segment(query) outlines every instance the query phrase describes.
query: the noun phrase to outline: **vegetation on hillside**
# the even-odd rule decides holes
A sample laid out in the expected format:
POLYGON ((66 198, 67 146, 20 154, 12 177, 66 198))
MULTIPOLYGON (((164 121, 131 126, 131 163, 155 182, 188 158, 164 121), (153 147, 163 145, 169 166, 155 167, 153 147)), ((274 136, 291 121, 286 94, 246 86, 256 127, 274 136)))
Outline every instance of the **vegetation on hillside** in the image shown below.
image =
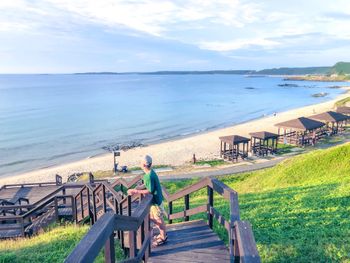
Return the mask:
MULTIPOLYGON (((350 224, 349 220, 350 204, 350 143, 325 150, 319 150, 297 156, 287 160, 272 168, 244 174, 221 177, 220 179, 239 193, 241 219, 250 221, 252 225, 262 262, 350 262, 350 224)), ((207 199, 205 190, 191 195, 191 207, 205 203, 207 199)), ((228 203, 218 196, 215 196, 215 205, 224 215, 228 217, 229 209, 228 203)), ((177 182, 167 182, 163 184, 172 192, 194 182, 194 180, 177 182)), ((216 229, 223 239, 227 239, 227 235, 224 229, 216 225, 216 229)), ((183 207, 183 199, 175 204, 174 211, 180 211, 183 207)), ((206 218, 205 214, 196 216, 206 218)))
POLYGON ((342 75, 346 74, 350 74, 350 62, 340 62, 336 63, 333 67, 332 66, 331 73, 342 75))
MULTIPOLYGON (((74 248, 88 231, 89 227, 88 225, 76 226, 74 224, 62 226, 53 225, 43 233, 29 238, 22 238, 5 240, 0 242, 0 263, 21 263, 25 262, 38 263, 42 263, 63 262, 68 255, 72 252, 74 248)), ((116 245, 116 255, 117 259, 124 259, 123 252, 117 243, 116 245)), ((104 257, 102 251, 101 252, 94 262, 99 263, 104 262, 104 257)))
POLYGON ((346 98, 340 100, 335 103, 335 105, 336 107, 345 106, 349 104, 350 104, 350 97, 346 97, 346 98))
MULTIPOLYGON (((272 168, 236 175, 220 177, 221 180, 239 193, 240 211, 242 220, 249 220, 252 225, 259 252, 263 262, 350 262, 350 224, 349 220, 350 206, 350 143, 323 150, 318 150, 296 156, 286 160, 272 168)), ((88 226, 80 226, 69 225, 55 227, 40 235, 27 239, 8 240, 0 242, 0 262, 63 262, 64 258, 70 253, 88 230, 88 226)), ((196 181, 195 179, 168 182, 162 184, 172 193, 196 181)), ((207 203, 206 188, 190 195, 191 207, 207 203)), ((229 218, 229 207, 228 202, 216 194, 214 198, 214 205, 225 217, 229 218)), ((215 223, 214 228, 227 243, 227 232, 220 226, 215 223)), ((183 207, 183 198, 173 203, 174 212, 181 211, 183 207)), ((190 217, 192 219, 201 218, 206 219, 206 213, 190 217)), ((122 251, 117 246, 117 257, 122 258, 122 251)), ((96 262, 103 262, 102 252, 96 262)))
POLYGON ((44 233, 30 238, 22 238, 6 240, 0 242, 0 262, 5 263, 9 262, 13 263, 18 262, 41 262, 39 263, 63 262, 64 260, 78 243, 87 231, 88 227, 87 226, 77 227, 73 225, 69 225, 67 226, 60 226, 53 227, 44 233))

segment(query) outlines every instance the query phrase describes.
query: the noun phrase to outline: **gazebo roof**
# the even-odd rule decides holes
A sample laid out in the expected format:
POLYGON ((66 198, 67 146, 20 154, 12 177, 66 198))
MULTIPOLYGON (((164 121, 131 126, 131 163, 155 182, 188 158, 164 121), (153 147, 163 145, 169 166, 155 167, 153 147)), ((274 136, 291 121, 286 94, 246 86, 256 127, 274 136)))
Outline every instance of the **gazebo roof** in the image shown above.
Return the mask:
POLYGON ((329 111, 322 113, 311 116, 309 117, 312 119, 313 119, 326 122, 338 122, 346 120, 350 118, 350 117, 341 113, 336 112, 332 111, 329 111))
POLYGON ((299 118, 276 124, 274 126, 286 128, 291 128, 297 130, 303 131, 312 130, 319 128, 325 125, 324 123, 308 118, 304 117, 299 117, 299 118))
POLYGON ((240 143, 249 142, 250 140, 251 139, 242 136, 236 135, 232 135, 228 136, 223 136, 218 138, 223 142, 230 144, 234 144, 235 145, 240 143))
POLYGON ((339 113, 346 114, 346 115, 350 115, 350 107, 344 106, 340 106, 342 107, 337 107, 337 110, 335 110, 339 113))
POLYGON ((271 133, 266 131, 263 131, 259 132, 250 133, 248 134, 252 136, 252 137, 265 140, 273 138, 276 138, 280 135, 273 133, 271 133))

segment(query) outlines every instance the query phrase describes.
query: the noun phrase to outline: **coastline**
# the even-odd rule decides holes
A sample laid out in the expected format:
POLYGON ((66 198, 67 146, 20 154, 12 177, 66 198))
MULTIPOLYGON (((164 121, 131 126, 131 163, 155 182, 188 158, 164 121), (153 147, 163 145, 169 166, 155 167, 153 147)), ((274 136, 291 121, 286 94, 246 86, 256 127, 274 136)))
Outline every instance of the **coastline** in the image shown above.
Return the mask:
MULTIPOLYGON (((266 116, 237 124, 231 126, 210 131, 201 132, 180 138, 176 138, 143 147, 138 147, 130 149, 126 151, 121 151, 121 155, 118 159, 120 165, 126 165, 129 167, 137 166, 141 157, 146 154, 152 155, 155 164, 160 164, 176 166, 180 166, 190 162, 194 153, 197 159, 214 159, 219 157, 219 137, 232 134, 236 134, 249 137, 249 133, 264 130, 277 133, 277 129, 274 124, 302 116, 306 117, 314 114, 334 109, 335 102, 349 96, 350 87, 343 87, 345 92, 330 101, 324 102, 277 113, 276 116, 266 116)), ((113 157, 111 152, 104 154, 69 163, 45 168, 12 176, 8 176, 0 178, 0 185, 14 183, 40 182, 47 181, 54 181, 55 174, 60 174, 65 182, 69 174, 77 172, 82 172, 104 170, 111 170, 113 167, 113 157)))

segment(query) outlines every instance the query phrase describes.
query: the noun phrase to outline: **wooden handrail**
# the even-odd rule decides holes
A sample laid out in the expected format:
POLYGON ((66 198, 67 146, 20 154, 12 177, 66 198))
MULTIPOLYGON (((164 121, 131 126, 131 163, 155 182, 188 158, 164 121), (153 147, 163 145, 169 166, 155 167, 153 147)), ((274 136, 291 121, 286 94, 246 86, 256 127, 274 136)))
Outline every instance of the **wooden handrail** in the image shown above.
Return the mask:
MULTIPOLYGON (((142 225, 146 223, 146 234, 144 234, 144 240, 142 240, 142 244, 137 254, 129 259, 122 262, 140 262, 145 256, 145 263, 147 260, 151 237, 148 230, 149 226, 148 225, 149 211, 152 200, 152 196, 148 195, 141 202, 131 216, 120 215, 111 213, 106 213, 95 223, 69 256, 65 260, 66 263, 77 262, 85 263, 93 262, 99 253, 103 246, 105 246, 105 262, 115 262, 114 253, 114 231, 130 231, 130 235, 136 240, 136 236, 131 235, 131 233, 137 233, 137 231, 142 225)), ((130 248, 131 250, 136 251, 136 243, 130 243, 135 246, 130 248)))
POLYGON ((248 222, 244 221, 237 221, 234 223, 234 227, 236 240, 235 253, 236 257, 240 259, 240 263, 241 262, 247 263, 245 262, 254 263, 258 263, 261 261, 257 250, 255 241, 251 226, 248 222))
MULTIPOLYGON (((238 200, 238 193, 222 182, 214 178, 205 178, 192 185, 186 187, 171 195, 163 186, 162 190, 164 198, 169 203, 168 219, 170 223, 175 219, 182 218, 187 222, 190 216, 200 213, 207 213, 209 227, 213 228, 213 219, 217 220, 227 231, 229 239, 229 246, 231 261, 238 260, 241 262, 260 262, 260 258, 257 251, 253 233, 251 227, 248 222, 240 221, 240 216, 238 200), (216 192, 229 202, 230 212, 229 221, 214 207, 214 192, 216 192), (201 190, 205 188, 208 188, 208 200, 206 204, 195 207, 190 207, 190 194, 201 190), (184 210, 176 213, 172 212, 172 203, 180 198, 184 198, 184 210)), ((136 255, 135 234, 149 213, 149 209, 152 199, 152 195, 146 195, 134 212, 131 213, 130 206, 131 202, 137 200, 140 196, 129 196, 119 200, 118 205, 114 210, 115 214, 114 216, 116 224, 113 231, 130 231, 129 244, 132 257, 124 262, 136 262, 140 259, 139 255, 136 255), (127 207, 129 212, 125 215, 119 214, 124 207, 127 207)), ((94 189, 94 194, 102 192, 105 197, 105 190, 111 193, 115 201, 119 194, 114 190, 114 186, 119 184, 129 188, 142 178, 139 176, 128 182, 122 179, 119 179, 111 185, 105 182, 102 183, 94 189)), ((143 251, 144 247, 150 246, 144 242, 140 251, 143 251)), ((119 235, 123 246, 123 234, 119 235)), ((106 197, 102 202, 107 205, 106 197)), ((104 243, 101 243, 99 249, 100 250, 104 243)), ((108 236, 104 242, 108 242, 108 236)), ((95 224, 101 221, 97 220, 95 224)))
POLYGON ((118 178, 116 181, 111 184, 111 188, 112 186, 113 188, 118 185, 121 185, 127 188, 129 188, 133 185, 137 183, 138 181, 142 180, 142 175, 141 177, 140 175, 135 177, 130 181, 128 181, 122 178, 118 178))
POLYGON ((238 200, 238 193, 225 184, 215 178, 211 178, 207 177, 192 185, 186 187, 173 194, 169 194, 167 190, 163 187, 162 192, 165 199, 169 203, 168 219, 171 224, 173 219, 183 218, 185 221, 189 221, 189 216, 200 213, 207 212, 208 216, 208 223, 211 228, 213 227, 213 219, 216 219, 227 231, 230 243, 229 246, 231 261, 238 257, 241 262, 260 262, 260 258, 257 252, 256 245, 250 225, 246 222, 240 221, 239 205, 238 200), (219 194, 224 198, 229 201, 230 213, 229 221, 217 210, 214 208, 213 191, 219 194), (208 188, 208 201, 206 205, 198 206, 194 208, 190 208, 190 194, 191 194, 205 188, 208 188), (172 202, 181 198, 184 198, 185 206, 184 210, 173 214, 172 207, 172 202), (245 258, 239 254, 239 251, 244 251, 245 258), (239 250, 233 250, 236 245, 242 248, 239 250))

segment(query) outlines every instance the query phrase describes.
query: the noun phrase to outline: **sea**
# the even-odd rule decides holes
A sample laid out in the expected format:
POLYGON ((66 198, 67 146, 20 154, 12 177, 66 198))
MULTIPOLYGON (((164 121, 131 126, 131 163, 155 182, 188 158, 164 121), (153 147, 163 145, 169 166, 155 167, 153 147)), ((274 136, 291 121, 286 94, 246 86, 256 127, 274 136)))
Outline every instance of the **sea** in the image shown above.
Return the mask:
POLYGON ((333 99, 344 91, 336 86, 345 86, 349 83, 336 82, 290 81, 281 77, 253 76, 226 74, 175 74, 163 75, 151 74, 39 74, 37 75, 0 75, 0 176, 9 176, 33 170, 91 157, 121 148, 152 144, 229 126, 276 113, 333 99))

